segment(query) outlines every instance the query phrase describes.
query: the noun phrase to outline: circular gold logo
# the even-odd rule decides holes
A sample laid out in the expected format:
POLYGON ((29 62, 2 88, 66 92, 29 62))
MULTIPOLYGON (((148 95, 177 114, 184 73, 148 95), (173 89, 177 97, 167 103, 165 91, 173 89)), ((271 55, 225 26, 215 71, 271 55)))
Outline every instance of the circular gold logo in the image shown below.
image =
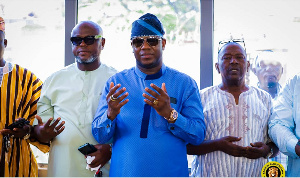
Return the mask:
POLYGON ((261 176, 264 177, 285 177, 285 172, 284 168, 280 163, 275 161, 273 161, 266 163, 263 167, 261 172, 261 176))

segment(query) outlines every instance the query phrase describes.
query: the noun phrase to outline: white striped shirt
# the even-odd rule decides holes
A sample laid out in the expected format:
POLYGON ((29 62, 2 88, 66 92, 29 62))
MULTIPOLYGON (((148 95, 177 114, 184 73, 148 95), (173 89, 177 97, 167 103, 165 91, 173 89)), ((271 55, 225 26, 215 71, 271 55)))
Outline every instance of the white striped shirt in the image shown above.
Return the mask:
MULTIPOLYGON (((268 139, 267 132, 267 128, 268 120, 271 114, 272 102, 271 96, 266 92, 258 88, 250 87, 248 91, 241 93, 239 97, 239 104, 236 105, 234 96, 227 92, 223 91, 217 86, 212 86, 200 91, 201 99, 207 130, 205 140, 213 140, 228 136, 243 137, 240 141, 234 143, 241 146, 250 146, 250 143, 258 142, 262 142, 266 143, 268 139)), ((220 151, 216 151, 204 155, 196 156, 195 154, 192 166, 192 176, 211 177, 244 177, 261 176, 261 171, 264 164, 267 163, 267 159, 262 158, 256 159, 250 159, 243 157, 235 157, 220 151)))

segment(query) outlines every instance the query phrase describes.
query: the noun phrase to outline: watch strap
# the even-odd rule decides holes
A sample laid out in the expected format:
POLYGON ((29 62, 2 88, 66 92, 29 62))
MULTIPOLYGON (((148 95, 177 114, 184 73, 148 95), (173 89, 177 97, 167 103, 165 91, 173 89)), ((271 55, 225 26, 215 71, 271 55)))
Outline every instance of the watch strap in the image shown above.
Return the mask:
POLYGON ((172 122, 173 123, 177 120, 178 116, 178 112, 173 108, 170 114, 169 118, 164 117, 168 122, 172 122))

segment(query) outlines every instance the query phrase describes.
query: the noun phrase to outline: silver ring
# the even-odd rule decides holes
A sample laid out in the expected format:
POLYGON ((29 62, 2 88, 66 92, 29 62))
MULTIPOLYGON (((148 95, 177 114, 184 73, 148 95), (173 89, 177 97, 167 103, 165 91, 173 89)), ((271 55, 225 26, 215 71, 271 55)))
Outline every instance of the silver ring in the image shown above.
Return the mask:
POLYGON ((118 99, 116 98, 112 95, 110 97, 111 102, 112 101, 116 101, 118 99))
POLYGON ((53 131, 56 133, 58 132, 56 128, 55 127, 53 131))

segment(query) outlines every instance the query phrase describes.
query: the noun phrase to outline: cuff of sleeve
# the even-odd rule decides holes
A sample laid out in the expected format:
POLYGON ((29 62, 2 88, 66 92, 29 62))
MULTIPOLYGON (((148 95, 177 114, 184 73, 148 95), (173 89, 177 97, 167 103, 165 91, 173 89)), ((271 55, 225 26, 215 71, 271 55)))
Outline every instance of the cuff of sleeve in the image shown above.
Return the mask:
POLYGON ((173 131, 172 132, 176 130, 179 131, 179 128, 185 128, 186 124, 186 120, 182 118, 180 114, 178 112, 178 117, 176 121, 174 122, 176 123, 169 123, 168 126, 169 130, 173 131))
POLYGON ((103 124, 106 128, 108 133, 109 131, 110 133, 110 129, 112 128, 116 121, 114 120, 118 119, 116 117, 113 121, 111 120, 106 116, 106 119, 103 123, 103 124))
POLYGON ((289 139, 291 140, 287 141, 287 151, 293 155, 294 157, 298 158, 300 157, 296 154, 295 149, 295 147, 298 141, 297 139, 289 139))

